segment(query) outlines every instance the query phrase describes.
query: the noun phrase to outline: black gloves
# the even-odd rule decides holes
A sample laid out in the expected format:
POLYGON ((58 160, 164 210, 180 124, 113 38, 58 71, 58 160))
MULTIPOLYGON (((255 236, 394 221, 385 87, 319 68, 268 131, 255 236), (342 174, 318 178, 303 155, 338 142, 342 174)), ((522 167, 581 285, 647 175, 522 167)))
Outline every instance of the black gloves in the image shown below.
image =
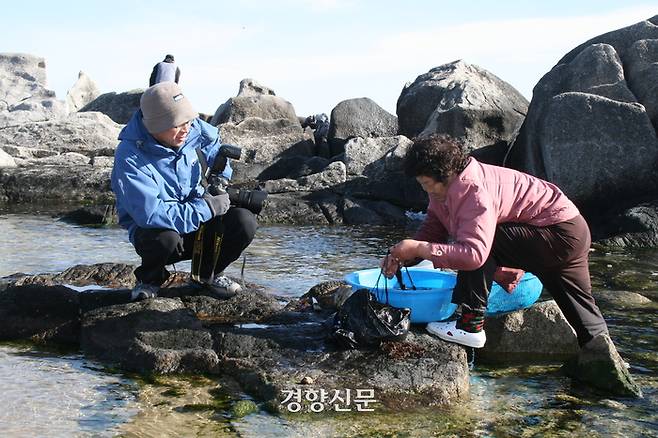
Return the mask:
POLYGON ((229 195, 226 193, 219 194, 214 196, 209 194, 210 193, 205 193, 202 198, 206 201, 214 217, 221 216, 225 214, 228 210, 230 206, 230 202, 229 195))

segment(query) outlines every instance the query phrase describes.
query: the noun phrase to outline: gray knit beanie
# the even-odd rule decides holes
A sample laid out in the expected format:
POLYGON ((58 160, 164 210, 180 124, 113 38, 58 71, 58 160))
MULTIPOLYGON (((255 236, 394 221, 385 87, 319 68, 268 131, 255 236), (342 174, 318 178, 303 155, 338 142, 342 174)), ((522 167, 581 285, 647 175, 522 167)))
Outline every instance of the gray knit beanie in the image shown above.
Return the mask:
POLYGON ((142 95, 140 101, 140 105, 143 115, 143 124, 151 134, 156 134, 177 126, 196 118, 198 114, 193 108, 188 99, 184 96, 180 87, 174 82, 161 82, 146 89, 142 95))

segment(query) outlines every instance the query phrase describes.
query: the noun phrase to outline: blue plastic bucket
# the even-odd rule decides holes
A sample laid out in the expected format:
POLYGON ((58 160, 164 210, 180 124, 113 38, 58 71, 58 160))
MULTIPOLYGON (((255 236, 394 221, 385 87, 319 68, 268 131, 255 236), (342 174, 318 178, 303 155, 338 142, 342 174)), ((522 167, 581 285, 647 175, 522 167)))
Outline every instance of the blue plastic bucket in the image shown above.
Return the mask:
MULTIPOLYGON (((345 281, 355 290, 365 288, 370 290, 379 302, 388 304, 394 307, 411 309, 411 323, 423 323, 448 319, 455 311, 458 306, 451 302, 452 292, 456 282, 456 273, 441 271, 431 268, 413 268, 403 269, 403 282, 408 289, 404 290, 400 289, 397 279, 386 279, 379 269, 372 269, 356 271, 345 276, 345 281), (411 289, 412 280, 417 290, 411 289)), ((486 315, 490 316, 530 307, 540 296, 542 289, 542 285, 538 278, 530 273, 526 273, 512 294, 507 293, 501 286, 494 282, 489 298, 486 315)))

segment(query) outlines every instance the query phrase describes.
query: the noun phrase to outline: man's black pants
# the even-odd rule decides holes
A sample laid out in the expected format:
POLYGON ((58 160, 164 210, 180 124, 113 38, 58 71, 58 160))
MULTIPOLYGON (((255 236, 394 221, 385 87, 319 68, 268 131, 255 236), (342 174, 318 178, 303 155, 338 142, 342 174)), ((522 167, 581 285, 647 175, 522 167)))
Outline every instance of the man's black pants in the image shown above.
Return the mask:
MULTIPOLYGON (((135 271, 135 275, 138 281, 149 284, 162 285, 170 275, 164 266, 183 260, 191 260, 196 232, 181 235, 175 231, 168 229, 137 228, 134 237, 134 246, 142 261, 141 265, 135 271)), ((216 221, 223 220, 224 233, 219 258, 215 267, 215 272, 220 273, 231 263, 239 258, 242 252, 253 240, 257 226, 255 215, 247 209, 231 207, 221 218, 214 218, 207 222, 207 226, 216 226, 216 221)))
POLYGON ((582 346, 598 334, 607 331, 607 326, 603 317, 592 296, 588 260, 591 238, 589 229, 583 217, 579 215, 573 219, 549 226, 539 227, 526 224, 511 223, 499 224, 496 230, 491 253, 482 267, 472 271, 459 271, 452 301, 457 304, 464 304, 473 311, 482 312, 486 309, 488 294, 491 289, 494 273, 498 266, 518 268, 536 275, 551 294, 567 320, 577 334, 579 344, 582 346))

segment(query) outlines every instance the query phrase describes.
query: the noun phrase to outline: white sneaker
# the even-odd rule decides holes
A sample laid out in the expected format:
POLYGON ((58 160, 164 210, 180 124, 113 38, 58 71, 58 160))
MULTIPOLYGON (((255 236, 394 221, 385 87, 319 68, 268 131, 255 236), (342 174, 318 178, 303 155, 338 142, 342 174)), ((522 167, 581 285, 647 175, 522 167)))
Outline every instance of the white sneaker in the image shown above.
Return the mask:
POLYGON ((234 296, 238 293, 242 291, 242 287, 236 282, 232 280, 228 277, 220 273, 214 277, 212 283, 203 285, 211 292, 213 297, 221 299, 226 299, 230 298, 234 296))
POLYGON ((461 329, 456 328, 457 321, 437 322, 432 322, 428 324, 426 328, 428 332, 438 337, 443 340, 475 348, 482 348, 486 342, 486 336, 484 330, 476 333, 467 332, 461 329))
POLYGON ((156 285, 145 283, 138 282, 132 290, 131 295, 131 301, 140 301, 146 299, 153 298, 157 298, 160 287, 156 285))

